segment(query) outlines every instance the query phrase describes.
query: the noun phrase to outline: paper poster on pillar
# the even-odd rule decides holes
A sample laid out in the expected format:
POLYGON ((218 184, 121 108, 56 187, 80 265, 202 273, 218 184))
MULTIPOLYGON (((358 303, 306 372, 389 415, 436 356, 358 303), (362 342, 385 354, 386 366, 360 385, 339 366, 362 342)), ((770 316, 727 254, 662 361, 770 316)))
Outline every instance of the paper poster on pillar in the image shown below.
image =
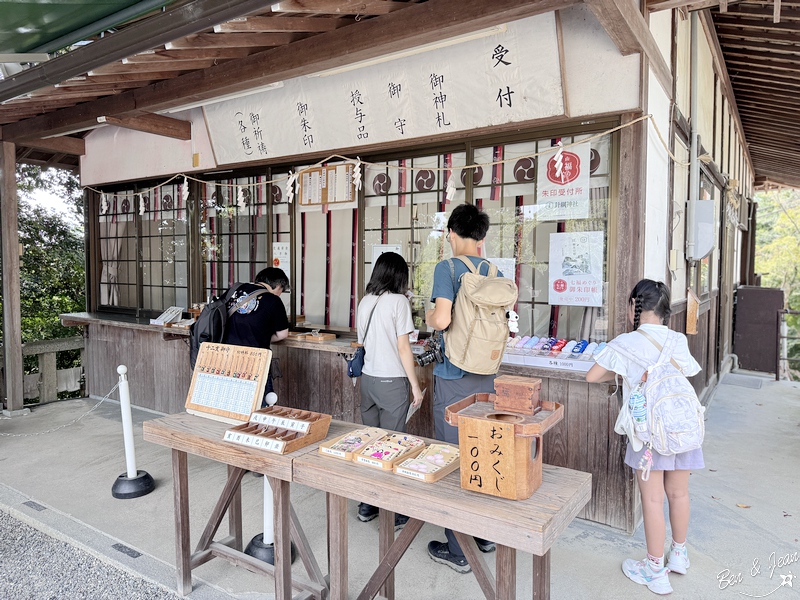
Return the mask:
POLYGON ((591 147, 589 142, 562 150, 541 155, 537 159, 538 184, 536 206, 529 212, 535 212, 537 219, 541 221, 557 221, 589 218, 590 167, 591 147))
POLYGON ((549 305, 572 306, 602 306, 603 278, 604 232, 575 232, 550 234, 550 243, 549 296, 548 301, 549 305))

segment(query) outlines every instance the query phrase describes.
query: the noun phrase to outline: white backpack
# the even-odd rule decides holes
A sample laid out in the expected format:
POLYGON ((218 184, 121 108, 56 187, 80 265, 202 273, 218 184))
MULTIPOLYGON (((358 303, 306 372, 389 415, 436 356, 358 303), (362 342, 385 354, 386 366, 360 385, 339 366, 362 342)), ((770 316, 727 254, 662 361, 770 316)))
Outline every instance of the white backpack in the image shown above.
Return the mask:
POLYGON ((646 337, 661 352, 654 365, 648 365, 643 362, 640 355, 615 340, 608 344, 647 369, 647 380, 639 384, 647 402, 647 430, 643 432, 637 431, 636 435, 646 444, 660 454, 666 456, 685 452, 700 448, 704 438, 704 407, 700 404, 695 391, 675 360, 671 358, 680 336, 670 330, 663 349, 655 339, 644 331, 640 329, 636 331, 646 337))

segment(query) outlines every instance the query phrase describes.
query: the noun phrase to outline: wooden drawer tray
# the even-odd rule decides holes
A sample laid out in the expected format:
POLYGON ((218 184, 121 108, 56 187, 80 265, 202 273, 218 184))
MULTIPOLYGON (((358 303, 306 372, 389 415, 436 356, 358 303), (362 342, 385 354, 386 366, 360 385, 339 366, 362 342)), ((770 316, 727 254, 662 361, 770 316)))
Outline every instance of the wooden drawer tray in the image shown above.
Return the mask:
POLYGON ((435 482, 457 469, 459 465, 459 448, 448 444, 437 444, 430 445, 415 457, 406 459, 394 466, 394 473, 400 475, 427 482, 435 482))
POLYGON ((353 456, 353 461, 358 464, 389 471, 393 470, 394 466, 407 459, 417 456, 425 447, 424 441, 420 438, 403 433, 393 432, 369 443, 360 451, 353 456))
POLYGON ((370 427, 353 430, 342 436, 323 442, 319 447, 319 453, 325 455, 346 460, 352 460, 355 453, 362 449, 369 443, 374 440, 387 435, 387 431, 378 428, 370 427))
POLYGON ((252 413, 249 422, 229 429, 224 434, 223 440, 281 454, 287 454, 324 439, 327 434, 331 421, 331 415, 282 407, 269 407, 252 413))

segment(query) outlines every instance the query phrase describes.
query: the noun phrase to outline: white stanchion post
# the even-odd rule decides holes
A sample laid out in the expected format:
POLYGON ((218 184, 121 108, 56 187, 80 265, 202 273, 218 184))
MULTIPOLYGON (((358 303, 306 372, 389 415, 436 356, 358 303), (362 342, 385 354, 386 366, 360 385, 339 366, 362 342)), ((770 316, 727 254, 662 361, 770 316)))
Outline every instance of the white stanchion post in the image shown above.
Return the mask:
POLYGON ((264 518, 262 539, 264 544, 269 545, 274 544, 274 499, 272 490, 267 477, 263 477, 264 488, 264 500, 263 504, 264 518))
POLYGON ((137 474, 134 442, 130 398, 130 392, 129 385, 126 374, 128 370, 126 366, 120 365, 117 369, 119 376, 120 403, 127 471, 127 477, 131 479, 135 478, 137 474))
MULTIPOLYGON (((263 476, 263 533, 256 535, 248 544, 245 550, 245 553, 260 560, 274 565, 275 556, 274 551, 275 538, 274 519, 274 500, 273 491, 266 476, 263 476)), ((277 401, 277 395, 273 392, 269 392, 266 396, 266 402, 268 406, 273 406, 277 401)), ((291 546, 291 556, 290 561, 293 563, 295 559, 296 551, 293 543, 291 546)))
POLYGON ((124 364, 117 367, 119 376, 120 404, 127 472, 117 477, 112 487, 112 497, 119 499, 130 499, 143 496, 154 490, 155 486, 153 478, 145 471, 139 471, 136 466, 129 384, 127 378, 127 368, 124 364))

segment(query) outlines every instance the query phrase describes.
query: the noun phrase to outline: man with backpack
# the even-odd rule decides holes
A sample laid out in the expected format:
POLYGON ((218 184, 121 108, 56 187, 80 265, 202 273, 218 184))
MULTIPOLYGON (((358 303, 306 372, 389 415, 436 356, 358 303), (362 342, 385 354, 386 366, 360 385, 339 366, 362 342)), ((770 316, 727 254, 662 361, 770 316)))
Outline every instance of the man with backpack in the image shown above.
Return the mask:
MULTIPOLYGON (((463 334, 470 326, 461 326, 450 337, 446 331, 442 342, 443 361, 434 366, 434 405, 435 436, 439 440, 458 445, 458 429, 445 423, 445 407, 476 393, 494 393, 494 380, 498 365, 509 333, 504 309, 494 311, 496 319, 489 328, 497 330, 486 332, 503 341, 498 356, 494 356, 498 351, 483 341, 472 345, 472 336, 463 334), (488 375, 486 369, 476 368, 480 373, 465 370, 453 364, 453 360, 465 365, 482 363, 490 366, 488 375), (476 352, 480 352, 482 345, 486 354, 484 361, 474 360, 476 352), (464 361, 465 355, 472 355, 464 361), (448 342, 454 347, 448 348, 448 342)), ((431 300, 435 307, 426 313, 426 325, 437 331, 444 331, 458 320, 470 319, 462 314, 454 314, 454 303, 461 309, 462 303, 457 303, 465 274, 473 272, 461 257, 471 262, 478 274, 487 276, 484 280, 514 289, 510 304, 516 300, 516 287, 509 280, 493 281, 492 274, 502 277, 490 263, 478 256, 490 225, 488 215, 473 205, 463 204, 453 210, 447 224, 447 236, 454 258, 440 261, 435 268, 431 300)), ((452 531, 446 528, 447 542, 430 541, 428 552, 432 560, 446 565, 461 573, 469 573, 471 569, 452 531)), ((495 543, 475 538, 481 552, 495 551, 495 543)))
MULTIPOLYGON (((238 308, 228 317, 223 343, 269 349, 271 343, 281 341, 288 336, 289 324, 285 307, 279 296, 285 291, 290 291, 288 278, 282 269, 270 267, 262 270, 257 274, 253 283, 242 283, 233 292, 227 300, 227 309, 238 308)), ((273 383, 271 373, 266 384, 265 395, 273 391, 273 383)))

